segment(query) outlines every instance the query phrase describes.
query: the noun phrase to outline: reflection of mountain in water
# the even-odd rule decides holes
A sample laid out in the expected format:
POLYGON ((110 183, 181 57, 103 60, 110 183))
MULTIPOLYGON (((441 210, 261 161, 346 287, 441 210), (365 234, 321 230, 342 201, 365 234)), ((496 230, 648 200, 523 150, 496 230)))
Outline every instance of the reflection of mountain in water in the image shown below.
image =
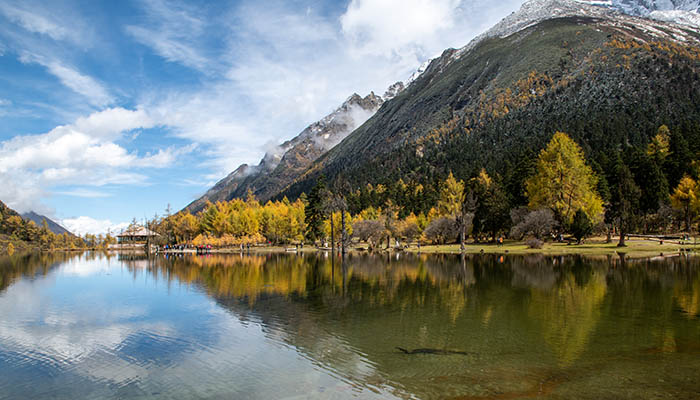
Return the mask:
POLYGON ((637 356, 638 350, 700 353, 698 314, 700 287, 696 262, 678 258, 670 261, 630 263, 615 259, 588 260, 578 257, 509 257, 502 259, 496 256, 451 257, 403 256, 399 259, 366 255, 349 257, 344 263, 321 256, 268 255, 264 256, 219 256, 164 259, 159 257, 149 264, 150 272, 165 279, 196 286, 243 320, 260 324, 270 339, 294 346, 304 356, 363 388, 393 387, 422 398, 463 394, 466 377, 484 384, 485 395, 495 390, 526 394, 529 388, 563 368, 573 380, 580 369, 598 371, 614 367, 614 361, 601 357, 615 348, 623 359, 637 356), (404 355, 395 350, 396 345, 407 349, 424 348, 465 351, 470 355, 404 355), (660 327, 639 331, 634 318, 648 320, 651 314, 660 327), (507 382, 512 386, 504 388, 497 382, 507 382), (606 338, 602 347, 597 338, 606 338))
POLYGON ((21 255, 0 257, 0 294, 12 284, 23 277, 30 278, 34 278, 40 276, 45 276, 56 267, 72 259, 80 257, 87 258, 87 257, 96 258, 95 254, 89 255, 85 254, 56 252, 58 253, 33 253, 21 255))

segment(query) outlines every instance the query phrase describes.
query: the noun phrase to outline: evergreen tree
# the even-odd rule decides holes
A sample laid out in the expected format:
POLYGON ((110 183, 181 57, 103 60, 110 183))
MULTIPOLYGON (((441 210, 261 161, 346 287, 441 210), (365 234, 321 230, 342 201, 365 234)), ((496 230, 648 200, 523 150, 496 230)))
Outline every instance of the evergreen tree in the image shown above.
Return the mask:
POLYGON ((641 191, 634 181, 632 174, 628 167, 624 163, 621 156, 618 154, 617 159, 611 174, 608 180, 610 184, 611 192, 611 200, 605 215, 608 222, 617 225, 620 237, 618 246, 621 247, 625 246, 625 236, 633 227, 637 211, 639 208, 639 200, 641 196, 641 191))
POLYGON ((474 233, 488 233, 494 241, 500 231, 508 228, 507 225, 510 219, 510 206, 507 195, 499 179, 492 179, 483 168, 478 176, 470 181, 471 189, 476 198, 476 203, 474 221, 474 233))
POLYGON ((579 209, 574 216, 571 226, 571 231, 572 235, 576 238, 578 243, 581 243, 582 239, 592 234, 593 230, 593 225, 590 220, 586 214, 583 210, 579 209))
POLYGON ((670 134, 669 149, 669 154, 665 160, 664 165, 669 186, 672 187, 676 187, 684 175, 690 173, 690 168, 692 160, 692 155, 689 149, 689 146, 686 140, 680 132, 676 129, 670 134))
POLYGON ((325 180, 322 176, 309 194, 307 199, 308 203, 304 209, 305 220, 307 227, 305 237, 309 240, 313 242, 323 237, 323 222, 325 218, 325 195, 326 191, 325 180))

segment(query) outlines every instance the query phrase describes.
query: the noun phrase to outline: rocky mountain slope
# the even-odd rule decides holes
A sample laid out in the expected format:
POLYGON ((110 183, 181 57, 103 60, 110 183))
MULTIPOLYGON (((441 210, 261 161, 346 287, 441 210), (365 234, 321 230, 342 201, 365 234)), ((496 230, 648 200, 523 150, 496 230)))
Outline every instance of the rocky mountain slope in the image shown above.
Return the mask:
POLYGON ((383 97, 371 93, 363 98, 355 93, 333 112, 322 119, 310 125, 297 136, 268 152, 257 166, 242 165, 229 175, 220 181, 203 196, 186 207, 188 211, 195 213, 203 209, 207 201, 223 201, 238 197, 245 197, 250 189, 258 199, 265 201, 290 184, 320 156, 336 145, 377 111, 384 102, 392 99, 404 89, 403 83, 398 82, 388 88, 383 97))
MULTIPOLYGON (((686 26, 627 15, 610 8, 563 0, 533 0, 463 48, 446 50, 409 87, 338 145, 322 156, 297 180, 278 195, 292 198, 311 189, 321 174, 332 182, 343 181, 356 189, 367 183, 391 184, 400 178, 429 186, 450 171, 466 179, 482 167, 507 179, 514 179, 512 166, 538 151, 556 130, 566 131, 582 144, 590 156, 596 157, 613 149, 629 146, 644 146, 659 126, 664 123, 690 133, 700 129, 700 35, 697 30, 686 26)), ((691 143, 697 138, 687 137, 691 143)))

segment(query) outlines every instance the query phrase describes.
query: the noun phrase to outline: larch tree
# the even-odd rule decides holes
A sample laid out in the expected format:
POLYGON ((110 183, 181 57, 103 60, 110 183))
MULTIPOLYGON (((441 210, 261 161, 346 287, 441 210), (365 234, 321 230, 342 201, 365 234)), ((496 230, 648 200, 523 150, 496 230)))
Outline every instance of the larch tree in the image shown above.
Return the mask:
POLYGON ((653 158, 656 162, 661 163, 666 159, 670 152, 670 137, 671 135, 669 129, 666 125, 662 125, 658 130, 656 135, 652 138, 651 142, 647 145, 647 155, 653 158))
POLYGON ((445 216, 456 217, 460 214, 464 200, 465 193, 464 192, 465 185, 463 181, 455 178, 451 172, 450 172, 449 176, 443 183, 440 190, 440 197, 438 203, 438 210, 441 216, 445 216))
MULTIPOLYGON (((463 251, 465 247, 465 237, 472 224, 476 202, 472 193, 467 194, 465 191, 465 185, 464 181, 456 179, 450 171, 449 177, 443 183, 440 192, 440 197, 438 203, 438 211, 440 216, 454 219, 458 226, 460 249, 463 251)), ((490 180, 484 171, 481 172, 490 180)))
POLYGON ((686 233, 690 231, 691 220, 699 206, 698 201, 698 184, 694 179, 685 174, 671 196, 671 203, 674 208, 682 212, 684 217, 686 233))
POLYGON ((549 207, 554 211, 560 221, 567 225, 571 223, 575 212, 581 208, 592 221, 600 221, 603 209, 603 202, 596 190, 598 179, 591 167, 586 164, 582 149, 565 133, 556 132, 546 148, 542 150, 537 161, 536 174, 526 181, 526 191, 531 209, 538 209, 544 207, 549 207))

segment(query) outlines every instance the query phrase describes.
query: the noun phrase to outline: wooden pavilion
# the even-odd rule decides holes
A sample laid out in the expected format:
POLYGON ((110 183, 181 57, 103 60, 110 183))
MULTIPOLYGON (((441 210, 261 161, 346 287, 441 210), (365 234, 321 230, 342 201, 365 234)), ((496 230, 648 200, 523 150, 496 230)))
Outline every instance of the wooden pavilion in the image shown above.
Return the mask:
POLYGON ((140 225, 134 224, 125 229, 121 234, 117 235, 117 240, 120 245, 127 245, 139 244, 144 245, 148 243, 155 237, 159 236, 158 234, 140 225))

